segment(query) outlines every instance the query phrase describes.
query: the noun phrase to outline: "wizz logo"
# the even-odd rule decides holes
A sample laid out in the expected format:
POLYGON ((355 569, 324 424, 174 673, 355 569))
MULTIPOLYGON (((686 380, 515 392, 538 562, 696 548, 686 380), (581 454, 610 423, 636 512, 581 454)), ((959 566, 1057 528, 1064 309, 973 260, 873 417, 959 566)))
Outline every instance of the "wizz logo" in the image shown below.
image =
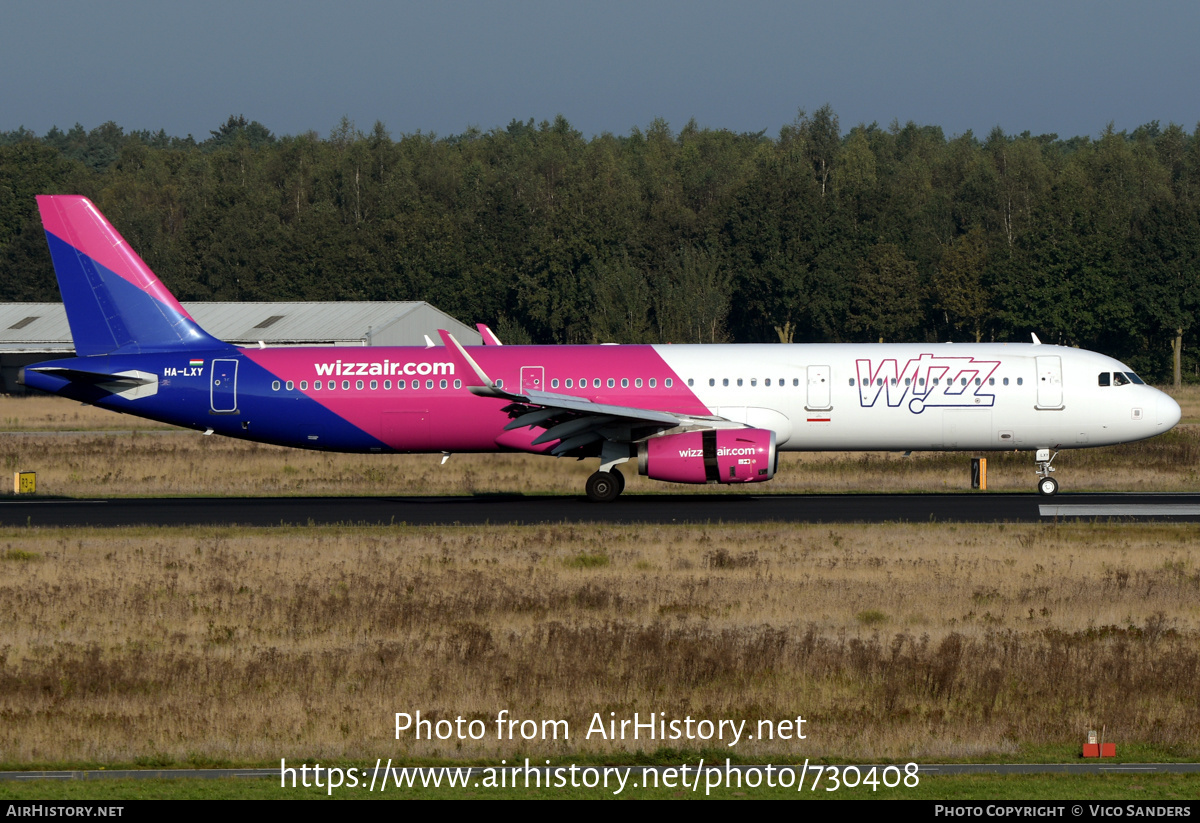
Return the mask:
POLYGON ((905 402, 912 413, 918 414, 928 407, 985 407, 994 405, 995 396, 988 381, 1000 365, 999 361, 978 360, 968 356, 960 357, 923 354, 900 365, 898 359, 886 359, 874 364, 868 359, 857 359, 857 380, 861 407, 873 407, 883 394, 889 407, 898 407, 905 402))

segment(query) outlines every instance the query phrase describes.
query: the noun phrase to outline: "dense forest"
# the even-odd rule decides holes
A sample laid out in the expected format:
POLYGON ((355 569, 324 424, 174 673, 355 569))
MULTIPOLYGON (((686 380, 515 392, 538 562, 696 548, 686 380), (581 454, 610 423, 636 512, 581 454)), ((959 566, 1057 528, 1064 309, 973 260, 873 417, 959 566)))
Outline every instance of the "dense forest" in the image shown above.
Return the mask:
POLYGON ((345 119, 328 135, 274 136, 263 124, 234 116, 203 140, 103 126, 0 133, 0 301, 59 300, 34 200, 38 193, 82 193, 93 199, 173 292, 183 300, 426 300, 466 322, 490 322, 505 342, 1027 341, 1033 331, 1045 342, 1082 346, 1121 357, 1152 380, 1200 379, 1195 316, 1200 307, 1200 132, 1152 122, 1129 133, 1108 129, 1098 138, 1003 133, 946 137, 938 126, 861 124, 845 133, 828 105, 781 128, 777 136, 685 126, 676 133, 662 120, 623 136, 584 137, 564 119, 440 137, 419 133, 393 138, 380 122, 365 134, 345 119))

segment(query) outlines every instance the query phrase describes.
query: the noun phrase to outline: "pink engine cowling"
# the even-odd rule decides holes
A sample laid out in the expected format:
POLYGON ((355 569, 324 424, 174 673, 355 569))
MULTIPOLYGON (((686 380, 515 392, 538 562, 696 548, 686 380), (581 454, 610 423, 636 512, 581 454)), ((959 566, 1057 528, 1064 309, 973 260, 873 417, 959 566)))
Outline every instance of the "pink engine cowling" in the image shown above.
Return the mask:
POLYGON ((742 483, 766 481, 773 477, 777 464, 776 438, 774 431, 746 428, 690 432, 656 437, 639 444, 638 455, 639 474, 658 480, 683 483, 742 483))

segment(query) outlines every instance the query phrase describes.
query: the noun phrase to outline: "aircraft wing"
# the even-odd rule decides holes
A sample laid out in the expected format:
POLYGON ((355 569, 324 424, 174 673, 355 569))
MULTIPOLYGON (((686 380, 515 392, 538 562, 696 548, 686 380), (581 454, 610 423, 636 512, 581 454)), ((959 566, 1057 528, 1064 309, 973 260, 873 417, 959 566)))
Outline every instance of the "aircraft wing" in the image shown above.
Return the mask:
POLYGON ((496 385, 462 346, 448 331, 438 330, 446 346, 460 364, 467 367, 462 370, 468 390, 479 396, 505 399, 511 401, 503 410, 513 418, 504 431, 536 427, 546 429, 530 445, 535 446, 560 441, 549 450, 552 455, 560 456, 605 440, 629 443, 672 429, 692 430, 722 428, 740 428, 744 425, 716 417, 702 417, 657 410, 597 403, 581 397, 542 391, 510 392, 496 385))
POLYGON ((487 324, 477 323, 476 327, 482 337, 483 345, 499 346, 503 345, 487 324))

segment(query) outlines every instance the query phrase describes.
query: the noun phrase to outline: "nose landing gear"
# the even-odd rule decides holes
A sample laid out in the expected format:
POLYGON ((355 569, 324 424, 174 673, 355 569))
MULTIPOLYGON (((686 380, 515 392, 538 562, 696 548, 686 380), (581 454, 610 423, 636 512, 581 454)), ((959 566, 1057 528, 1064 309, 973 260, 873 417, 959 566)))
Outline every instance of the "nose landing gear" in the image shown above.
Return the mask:
POLYGON ((1036 453, 1036 473, 1040 478, 1037 484, 1037 492, 1043 496, 1054 496, 1057 492, 1060 485, 1051 475, 1056 469, 1051 465, 1058 453, 1051 454, 1049 449, 1038 449, 1036 453))

